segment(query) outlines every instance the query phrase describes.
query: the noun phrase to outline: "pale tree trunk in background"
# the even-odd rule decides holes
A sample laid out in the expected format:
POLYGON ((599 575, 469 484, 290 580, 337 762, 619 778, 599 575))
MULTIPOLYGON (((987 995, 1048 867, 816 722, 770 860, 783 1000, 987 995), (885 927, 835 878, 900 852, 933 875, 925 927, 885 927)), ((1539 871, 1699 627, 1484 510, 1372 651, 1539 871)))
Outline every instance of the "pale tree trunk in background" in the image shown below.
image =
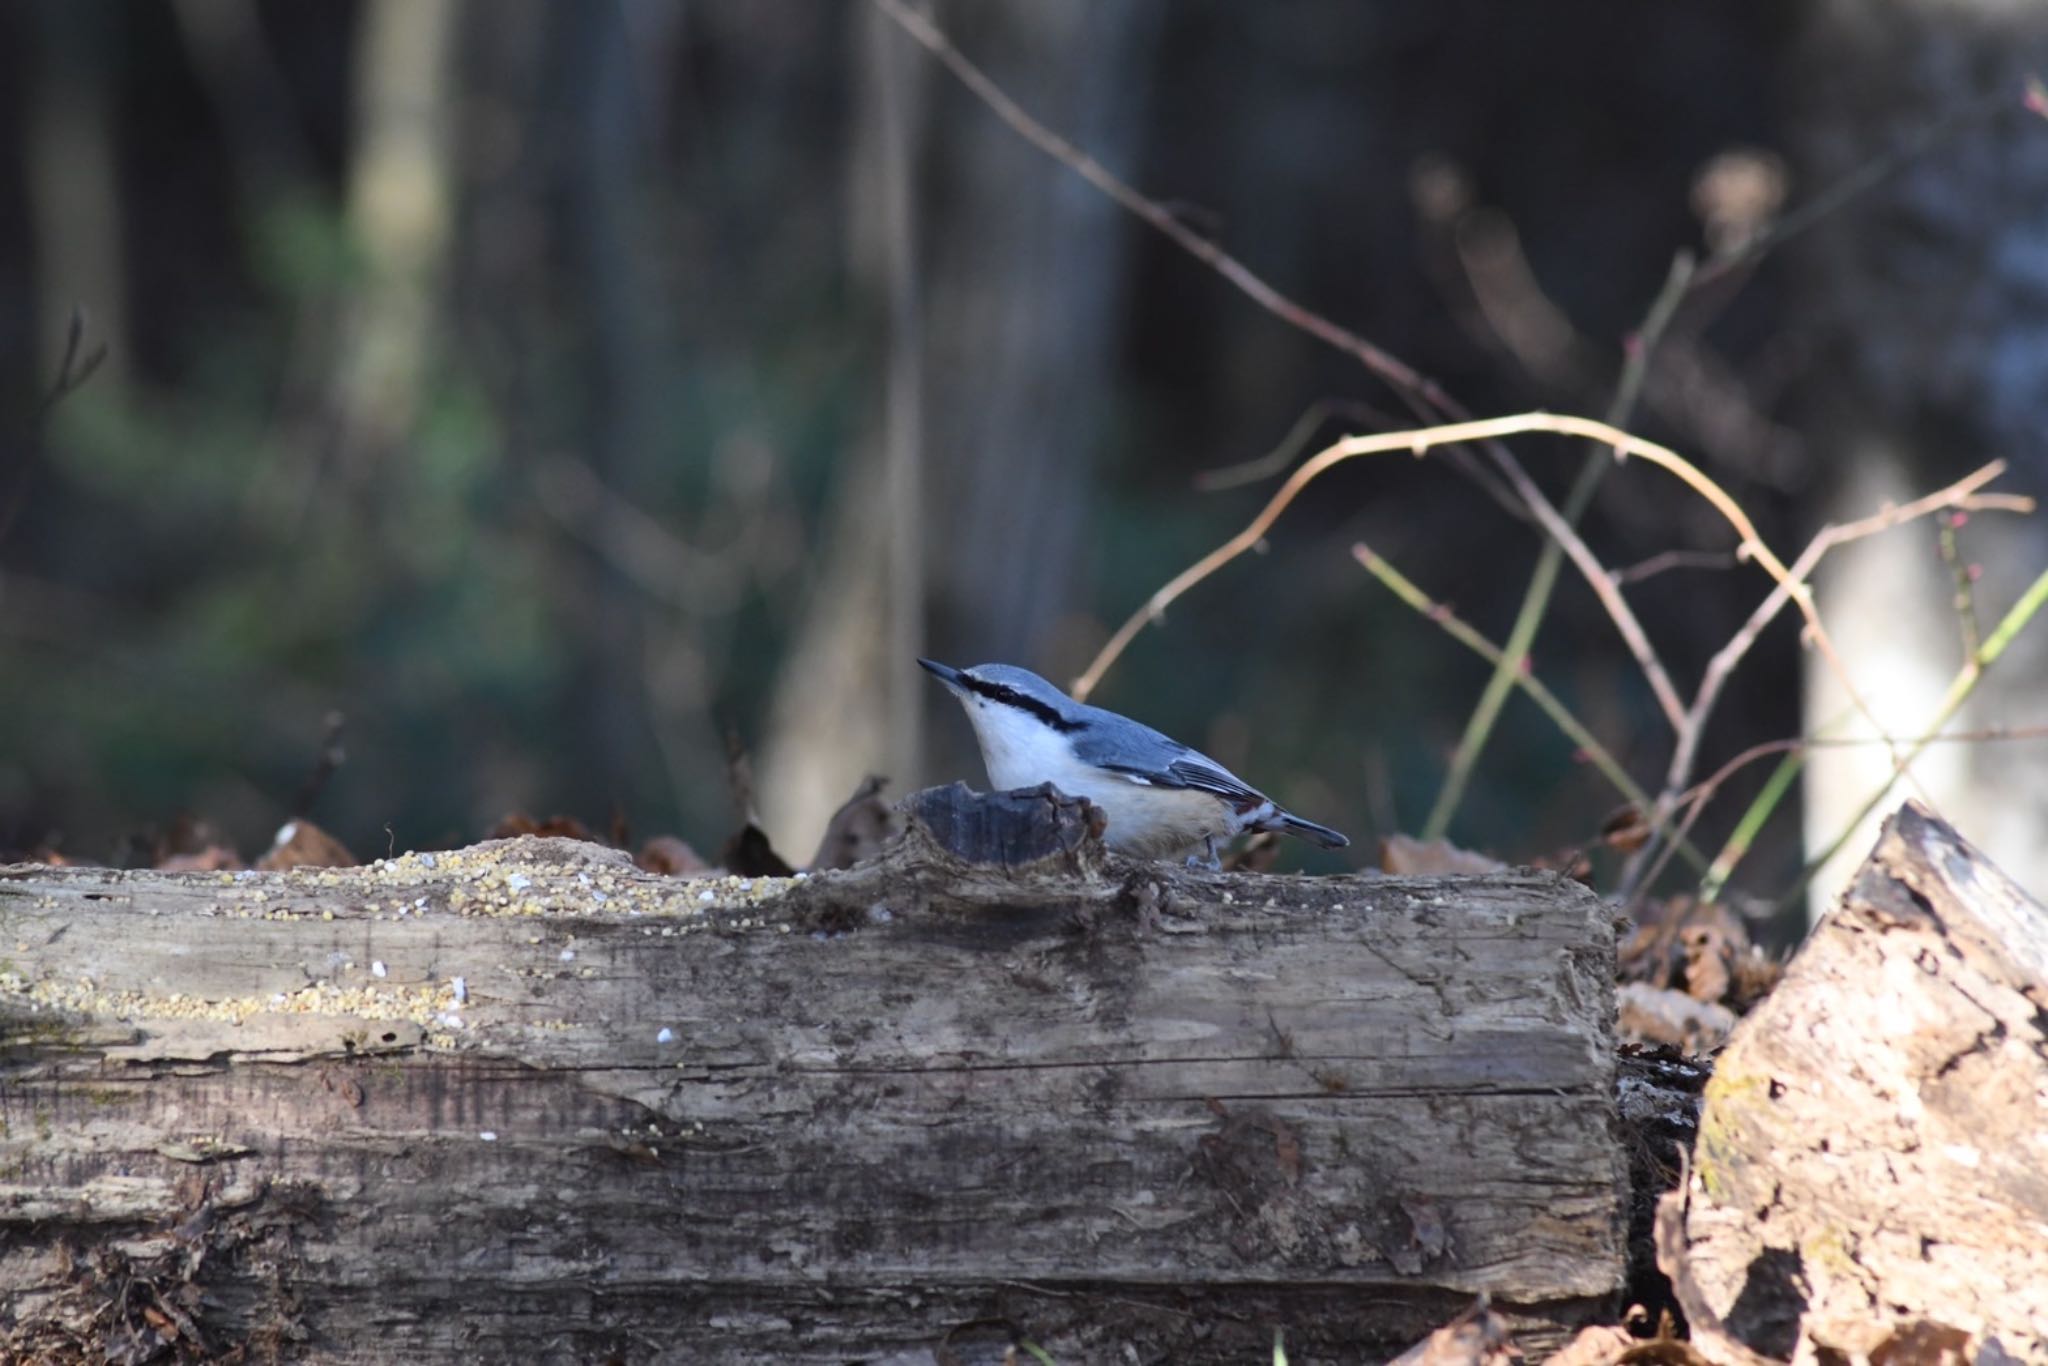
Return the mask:
POLYGON ((922 770, 919 677, 915 658, 923 633, 924 494, 923 489, 924 373, 916 171, 923 142, 928 71, 920 53, 877 11, 866 7, 856 30, 859 114, 849 176, 853 272, 870 296, 886 301, 887 341, 883 426, 845 463, 820 579, 781 672, 762 764, 764 818, 791 857, 805 857, 831 815, 868 772, 878 769, 903 783, 922 770))
MULTIPOLYGON (((886 433, 847 466, 820 588, 782 674, 760 784, 772 831, 799 856, 861 776, 885 763, 901 789, 937 775, 982 777, 959 727, 942 730, 948 761, 924 770, 917 717, 947 703, 913 665, 926 597, 937 610, 931 650, 965 664, 1001 658, 1058 673, 1058 627, 1079 606, 1092 464, 1104 440, 1129 227, 1108 200, 1020 137, 933 67, 928 56, 870 15, 859 48, 864 93, 851 179, 859 273, 891 318, 886 433), (947 194, 911 233, 902 203, 921 203, 909 174, 924 138, 947 194), (893 124, 892 99, 910 124, 893 124)), ((940 6, 936 16, 966 51, 1032 112, 1117 171, 1128 171, 1137 140, 1157 4, 1033 0, 999 6, 940 6)))
MULTIPOLYGON (((1830 217, 1803 248, 1809 283, 1804 315, 1826 338, 1808 426, 1824 459, 1825 516, 1853 517, 1933 487, 1996 455, 2015 464, 2005 486, 2038 495, 2048 492, 2048 194, 2048 126, 2020 109, 2018 77, 2048 55, 2048 8, 1986 0, 1899 0, 1883 5, 1830 0, 1816 6, 1796 71, 1795 145, 1808 194, 2001 86, 2012 93, 2007 112, 1975 122, 1896 178, 1830 217)), ((1913 529, 1866 541, 1830 556, 1818 581, 1819 605, 1858 685, 1892 735, 1923 733, 1964 654, 1953 590, 1930 531, 1913 529)), ((2036 742, 1931 746, 1912 770, 1919 786, 1957 828, 2036 895, 2048 889, 2048 749, 2036 742)), ((1964 559, 1983 564, 1977 611, 1987 631, 2048 561, 2048 536, 2037 523, 1994 514, 1975 517, 1959 532, 1964 559)), ((1820 750, 1805 771, 1805 822, 1809 848, 1823 849, 1884 779, 1892 762, 1882 746, 1820 750)), ((2048 721, 2048 622, 2037 622, 1986 678, 1954 729, 2048 721)), ((1817 657, 1809 661, 1805 713, 1810 734, 1852 711, 1840 687, 1817 657)), ((1810 906, 1825 909, 1877 835, 1875 818, 1813 884, 1810 906)), ((1833 733, 1870 734, 1859 720, 1833 733)))
POLYGON ((334 402, 340 429, 340 464, 345 480, 361 485, 408 435, 418 409, 423 372, 433 356, 453 213, 453 85, 450 59, 458 0, 370 0, 361 13, 355 60, 354 139, 346 211, 365 277, 345 327, 334 402))
POLYGON ((86 308, 97 339, 109 343, 98 383, 119 388, 126 369, 126 301, 120 197, 109 76, 114 67, 108 34, 119 28, 118 8, 69 0, 43 0, 36 12, 45 60, 37 65, 27 117, 29 203, 35 247, 41 383, 48 384, 61 363, 67 341, 67 325, 75 307, 86 308))

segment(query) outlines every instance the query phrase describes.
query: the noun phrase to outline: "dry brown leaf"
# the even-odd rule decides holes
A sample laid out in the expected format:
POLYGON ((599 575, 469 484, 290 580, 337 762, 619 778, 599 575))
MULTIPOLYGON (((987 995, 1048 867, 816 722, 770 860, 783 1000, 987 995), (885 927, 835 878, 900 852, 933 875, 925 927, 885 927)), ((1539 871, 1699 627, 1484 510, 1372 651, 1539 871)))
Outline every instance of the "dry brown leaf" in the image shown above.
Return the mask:
POLYGON ((1600 837, 1609 847, 1624 853, 1632 853, 1642 848, 1651 836, 1653 827, 1641 807, 1631 804, 1617 809, 1607 816, 1600 827, 1600 837))
POLYGON ((871 774, 832 816, 809 867, 813 871, 847 868, 877 854, 900 834, 903 827, 901 817, 893 805, 881 796, 887 780, 871 774))
POLYGON ((602 840, 584 824, 572 816, 558 815, 540 821, 523 812, 513 812, 502 818, 486 835, 486 839, 514 838, 519 836, 558 837, 602 844, 602 840))
POLYGON ((790 877, 795 870, 774 849, 766 833, 757 825, 750 821, 726 842, 721 852, 719 865, 733 875, 744 877, 790 877))
POLYGON ((212 845, 200 850, 168 855, 159 860, 155 867, 157 871, 179 873, 241 870, 245 866, 238 852, 223 845, 212 845))
POLYGON ((308 820, 302 818, 289 821, 279 829, 269 850, 257 860, 255 867, 268 872, 304 867, 354 867, 359 862, 347 848, 332 836, 308 820))
POLYGON ((711 867, 689 844, 675 836, 664 835, 650 838, 634 859, 637 866, 646 872, 674 876, 708 873, 711 867))
POLYGON ((1382 870, 1388 874, 1407 876, 1436 876, 1450 874, 1478 875, 1505 871, 1507 865, 1490 857, 1462 849, 1445 840, 1424 841, 1400 833, 1381 839, 1380 862, 1382 870))
POLYGON ((1617 1032, 1620 1042, 1666 1044, 1694 1057, 1707 1053, 1723 1044, 1738 1019, 1733 1011, 1718 1002, 1701 1001, 1675 988, 1659 988, 1644 982, 1624 982, 1617 988, 1617 1032))

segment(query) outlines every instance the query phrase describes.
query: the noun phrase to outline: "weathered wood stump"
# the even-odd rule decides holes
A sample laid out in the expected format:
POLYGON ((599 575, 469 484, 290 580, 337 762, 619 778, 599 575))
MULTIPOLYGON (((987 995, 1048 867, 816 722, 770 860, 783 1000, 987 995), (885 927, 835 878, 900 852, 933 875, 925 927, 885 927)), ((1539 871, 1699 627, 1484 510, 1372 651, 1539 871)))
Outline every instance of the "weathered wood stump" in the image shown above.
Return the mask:
POLYGON ((1394 1354, 1486 1291, 1534 1353, 1611 1306, 1622 1277, 1623 1160, 1613 1136, 1613 925, 1591 893, 1549 873, 1439 879, 1217 875, 1117 860, 1061 809, 1011 865, 963 861, 931 832, 964 837, 930 808, 879 861, 806 879, 661 879, 594 845, 526 838, 344 870, 188 875, 22 866, 0 871, 0 1315, 17 1352, 143 1359, 159 1349, 323 1360, 968 1361, 1027 1337, 1063 1361, 1256 1361, 1283 1326, 1295 1362, 1394 1354))
POLYGON ((1769 1356, 1828 1361, 2048 1361, 2048 915, 1924 809, 1909 805, 1895 816, 1839 905, 1817 927, 1774 992, 1737 1027, 1706 1090, 1683 1258, 1697 1294, 1739 1343, 1769 1356))

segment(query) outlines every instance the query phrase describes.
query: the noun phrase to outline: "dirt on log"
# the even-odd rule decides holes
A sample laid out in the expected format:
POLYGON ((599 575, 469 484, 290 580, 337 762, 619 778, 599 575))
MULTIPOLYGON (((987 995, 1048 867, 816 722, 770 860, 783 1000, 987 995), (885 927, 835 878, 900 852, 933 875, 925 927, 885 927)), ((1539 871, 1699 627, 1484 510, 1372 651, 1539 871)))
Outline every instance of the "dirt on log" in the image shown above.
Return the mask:
POLYGON ((1910 804, 1895 816, 1839 904, 1816 928, 1773 993, 1736 1028, 1706 1089, 1684 1238, 1669 1249, 1700 1302, 1687 1306, 1698 1339, 1703 1322, 1737 1339, 1719 1359, 1792 1358, 1803 1361, 2048 1361, 2048 914, 1929 812, 1910 804))
POLYGON ((1551 873, 1422 878, 1229 876, 1115 859, 1071 807, 1044 801, 1024 836, 948 789, 919 796, 908 832, 877 861, 804 879, 666 878, 593 844, 527 837, 342 870, 184 875, 25 865, 0 871, 0 1333, 35 1359, 251 1359, 992 1362, 1027 1339, 1061 1361, 1247 1362, 1269 1353, 1277 1325, 1297 1362, 1394 1355, 1485 1292, 1533 1355, 1612 1310, 1623 1275, 1624 1160, 1614 1137, 1614 924, 1591 892, 1551 873))

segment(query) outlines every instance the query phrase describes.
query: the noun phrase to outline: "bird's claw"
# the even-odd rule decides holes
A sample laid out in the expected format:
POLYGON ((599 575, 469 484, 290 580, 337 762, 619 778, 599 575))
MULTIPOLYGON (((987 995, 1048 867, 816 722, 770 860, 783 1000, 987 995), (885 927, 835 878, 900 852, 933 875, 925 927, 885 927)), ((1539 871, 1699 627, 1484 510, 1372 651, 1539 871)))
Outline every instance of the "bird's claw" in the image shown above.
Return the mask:
POLYGON ((1204 840, 1204 852, 1200 854, 1190 853, 1186 859, 1186 865, 1190 868, 1216 873, 1221 871, 1221 865, 1216 848, 1215 840, 1212 835, 1204 840))

